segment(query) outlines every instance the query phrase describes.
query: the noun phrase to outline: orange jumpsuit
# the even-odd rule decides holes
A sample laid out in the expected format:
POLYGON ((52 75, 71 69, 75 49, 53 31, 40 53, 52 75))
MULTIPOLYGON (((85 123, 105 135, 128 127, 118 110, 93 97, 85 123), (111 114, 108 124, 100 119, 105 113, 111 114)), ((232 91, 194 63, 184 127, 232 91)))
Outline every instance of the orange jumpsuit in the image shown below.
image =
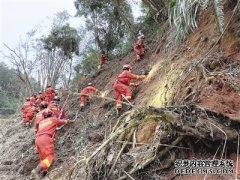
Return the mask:
POLYGON ((134 51, 137 57, 137 61, 140 61, 141 60, 141 56, 143 55, 145 51, 143 41, 144 40, 140 39, 135 43, 134 50, 134 51))
POLYGON ((30 102, 35 103, 36 98, 33 96, 30 97, 30 102))
POLYGON ((51 102, 48 106, 48 107, 52 112, 53 110, 54 116, 58 118, 59 115, 61 111, 59 105, 53 102, 51 102))
POLYGON ((39 105, 44 99, 44 98, 43 94, 38 94, 36 98, 36 104, 39 105))
POLYGON ((115 94, 117 101, 116 107, 118 108, 122 108, 122 98, 123 94, 129 101, 132 97, 132 92, 130 88, 129 89, 130 80, 133 79, 139 79, 140 76, 132 73, 127 70, 124 70, 117 78, 117 79, 114 84, 113 87, 115 91, 115 94))
POLYGON ((33 103, 29 101, 26 101, 22 106, 22 115, 23 121, 26 117, 26 114, 28 109, 33 105, 33 103))
POLYGON ((37 112, 37 108, 34 106, 32 106, 26 110, 25 116, 23 120, 24 120, 24 123, 31 123, 33 119, 36 112, 37 112))
POLYGON ((101 65, 105 64, 107 59, 107 55, 105 54, 101 54, 100 60, 99 63, 101 65))
POLYGON ((29 101, 27 101, 22 105, 22 109, 23 111, 27 109, 33 105, 33 103, 29 101))
POLYGON ((52 138, 52 137, 54 134, 57 126, 60 126, 67 123, 67 120, 63 120, 59 121, 56 117, 48 117, 50 118, 43 119, 43 120, 39 122, 38 129, 35 142, 40 158, 40 163, 37 165, 39 166, 44 170, 42 171, 47 171, 53 162, 55 157, 54 148, 54 142, 52 138))
POLYGON ((45 101, 49 102, 53 100, 55 95, 55 91, 54 88, 50 87, 48 87, 45 92, 45 101))
POLYGON ((81 94, 81 100, 80 107, 84 107, 85 106, 86 98, 86 97, 91 98, 87 95, 89 94, 97 91, 98 90, 94 87, 92 86, 88 86, 86 87, 82 90, 80 94, 81 94))
POLYGON ((47 109, 44 109, 40 111, 36 114, 36 116, 34 124, 35 133, 37 133, 38 129, 38 128, 40 121, 44 119, 43 114, 43 112, 47 109))

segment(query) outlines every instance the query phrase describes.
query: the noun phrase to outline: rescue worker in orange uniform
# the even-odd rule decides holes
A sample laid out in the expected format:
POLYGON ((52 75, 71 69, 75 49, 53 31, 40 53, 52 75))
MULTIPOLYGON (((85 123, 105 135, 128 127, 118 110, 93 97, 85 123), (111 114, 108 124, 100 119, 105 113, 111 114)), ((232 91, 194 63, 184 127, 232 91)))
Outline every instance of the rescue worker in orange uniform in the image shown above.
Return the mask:
POLYGON ((106 55, 105 51, 102 51, 99 61, 99 64, 98 69, 101 69, 104 63, 105 64, 107 60, 107 53, 106 55))
POLYGON ((130 80, 135 79, 141 79, 141 80, 145 78, 147 76, 143 75, 138 75, 131 73, 132 67, 129 65, 127 64, 123 66, 123 71, 117 78, 113 86, 113 88, 114 88, 117 101, 117 102, 116 106, 118 114, 122 113, 121 112, 122 106, 122 102, 123 96, 129 101, 131 100, 132 96, 132 92, 129 86, 137 86, 139 85, 135 83, 131 83, 130 80))
POLYGON ((32 106, 33 104, 30 100, 30 98, 26 98, 26 100, 24 104, 22 105, 22 109, 23 111, 32 106))
POLYGON ((136 55, 136 61, 139 62, 141 61, 145 52, 144 41, 145 38, 144 35, 141 35, 140 39, 135 43, 134 47, 134 51, 136 55))
POLYGON ((80 104, 80 110, 82 111, 85 105, 87 99, 90 100, 91 100, 91 96, 88 95, 98 91, 99 90, 95 88, 92 83, 88 83, 88 86, 83 89, 80 94, 81 95, 80 100, 81 101, 80 104))
POLYGON ((23 122, 26 117, 27 109, 29 109, 33 104, 30 100, 29 96, 27 99, 26 97, 26 101, 22 106, 22 116, 23 122))
POLYGON ((26 108, 25 115, 25 116, 23 120, 24 120, 24 123, 26 127, 30 127, 33 119, 35 115, 36 111, 37 113, 37 107, 36 109, 35 105, 30 106, 27 110, 26 108))
POLYGON ((38 95, 36 97, 36 104, 39 106, 40 105, 43 100, 44 102, 44 97, 41 91, 39 91, 38 95))
POLYGON ((33 103, 35 103, 36 99, 36 95, 34 94, 30 97, 30 101, 33 103))
POLYGON ((69 120, 65 120, 65 119, 60 121, 55 117, 53 116, 53 112, 47 108, 43 113, 44 119, 39 122, 38 130, 36 136, 35 142, 40 159, 40 162, 36 168, 32 170, 31 174, 32 173, 36 179, 40 179, 40 174, 42 173, 46 173, 48 169, 52 164, 54 160, 55 156, 54 149, 54 142, 52 138, 55 132, 57 127, 74 121, 69 120))
POLYGON ((59 103, 60 99, 58 97, 54 97, 53 101, 51 101, 48 105, 48 109, 50 109, 54 114, 54 116, 58 118, 60 114, 61 110, 58 103, 59 103))
POLYGON ((45 91, 45 101, 49 102, 53 100, 56 92, 55 92, 54 88, 49 85, 48 85, 45 91))
POLYGON ((47 107, 48 106, 48 102, 44 101, 42 101, 39 106, 40 107, 39 111, 40 110, 36 115, 35 121, 34 124, 35 133, 37 133, 38 129, 39 122, 44 119, 43 114, 43 113, 47 107))

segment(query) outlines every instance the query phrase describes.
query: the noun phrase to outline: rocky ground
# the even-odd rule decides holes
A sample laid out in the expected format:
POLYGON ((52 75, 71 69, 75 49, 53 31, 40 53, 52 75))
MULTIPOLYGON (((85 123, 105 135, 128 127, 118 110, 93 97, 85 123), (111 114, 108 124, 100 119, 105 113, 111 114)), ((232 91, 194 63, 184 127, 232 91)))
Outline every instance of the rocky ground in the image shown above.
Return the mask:
MULTIPOLYGON (((75 179, 81 179, 97 177, 101 179, 107 175, 112 178, 127 176, 129 178, 144 179, 235 179, 237 172, 236 167, 237 161, 237 147, 238 139, 236 135, 240 120, 240 55, 239 51, 240 33, 239 29, 240 25, 239 19, 235 15, 231 20, 232 10, 226 8, 226 24, 230 21, 222 38, 220 38, 215 26, 214 18, 209 11, 202 13, 199 23, 199 28, 189 35, 186 41, 171 50, 166 48, 166 36, 154 35, 158 42, 148 44, 149 48, 142 62, 135 63, 133 51, 125 56, 114 59, 104 66, 102 70, 97 72, 95 76, 87 79, 84 83, 91 82, 95 83, 97 88, 103 93, 93 98, 93 102, 89 108, 77 114, 77 118, 74 124, 68 125, 59 131, 59 136, 56 142, 56 160, 49 173, 45 179, 66 179, 70 177, 71 169, 75 179), (177 145, 188 149, 179 151, 177 147, 168 151, 176 155, 165 156, 155 159, 141 170, 134 171, 130 176, 130 167, 125 167, 118 166, 127 155, 137 157, 137 153, 153 153, 144 144, 154 144, 154 138, 161 119, 155 120, 146 120, 146 123, 139 123, 133 132, 125 132, 125 136, 129 135, 128 144, 124 146, 122 142, 114 143, 125 140, 120 133, 118 138, 113 142, 103 147, 104 152, 100 151, 89 162, 89 167, 93 170, 91 174, 85 163, 80 166, 74 166, 75 163, 91 156, 93 152, 111 137, 113 132, 118 132, 118 126, 114 128, 118 121, 113 107, 115 103, 110 98, 115 98, 112 86, 116 77, 121 71, 121 66, 129 62, 133 67, 134 72, 143 74, 148 72, 147 78, 135 90, 135 106, 131 109, 141 111, 150 107, 159 108, 164 106, 164 111, 169 111, 173 107, 188 107, 192 105, 210 112, 209 121, 220 127, 220 130, 209 125, 206 117, 204 126, 189 126, 203 133, 202 129, 214 129, 209 131, 209 136, 201 137, 197 131, 189 135, 187 130, 185 135, 177 145), (173 171, 173 163, 175 159, 212 159, 215 158, 234 159, 234 175, 176 175, 173 171), (110 157, 112 151, 119 152, 120 159, 116 159, 116 164, 110 160, 106 162, 98 156, 103 154, 106 159, 110 157), (225 144, 226 138, 224 133, 229 135, 225 144), (228 122, 232 122, 234 126, 228 125, 228 122), (160 163, 167 166, 161 168, 160 163), (213 131, 216 136, 210 136, 213 131), (218 141, 212 137, 219 137, 218 141), (108 174, 113 167, 112 174, 108 174), (126 170, 120 172, 118 168, 126 170), (135 143, 134 148, 130 143, 135 143), (228 131, 230 127, 232 131, 228 131), (102 162, 103 166, 99 166, 102 162)), ((30 172, 38 164, 38 156, 34 152, 34 136, 33 129, 27 129, 22 126, 20 117, 16 116, 9 119, 0 119, 0 179, 31 179, 30 172)), ((69 91, 68 114, 70 118, 74 119, 79 106, 79 96, 77 92, 85 85, 80 83, 79 87, 69 91)), ((183 120, 174 113, 173 117, 174 121, 183 120)), ((157 147, 160 153, 166 148, 157 147)), ((127 119, 122 119, 119 126, 123 123, 127 119)), ((140 164, 145 162, 137 159, 140 164)), ((125 106, 126 111, 131 108, 125 106)), ((175 140, 179 140, 179 133, 175 140)), ((180 112, 184 113, 183 109, 176 112, 180 112)), ((152 37, 147 37, 150 41, 152 37)))

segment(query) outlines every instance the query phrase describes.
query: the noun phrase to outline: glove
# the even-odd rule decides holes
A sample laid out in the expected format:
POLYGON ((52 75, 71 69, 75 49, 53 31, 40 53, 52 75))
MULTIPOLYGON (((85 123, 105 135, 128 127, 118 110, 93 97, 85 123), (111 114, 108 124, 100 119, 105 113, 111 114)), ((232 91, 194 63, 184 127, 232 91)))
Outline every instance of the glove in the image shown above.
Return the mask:
POLYGON ((128 85, 135 87, 139 86, 139 84, 137 83, 131 83, 128 85))

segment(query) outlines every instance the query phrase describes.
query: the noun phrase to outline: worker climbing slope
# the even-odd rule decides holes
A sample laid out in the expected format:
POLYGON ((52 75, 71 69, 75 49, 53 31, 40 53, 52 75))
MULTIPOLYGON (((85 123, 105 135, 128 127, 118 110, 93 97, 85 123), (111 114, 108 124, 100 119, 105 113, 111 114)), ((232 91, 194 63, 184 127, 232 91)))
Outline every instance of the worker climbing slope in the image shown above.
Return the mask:
POLYGON ((53 112, 49 109, 47 108, 43 113, 44 119, 39 122, 38 128, 36 136, 35 142, 40 159, 40 162, 36 168, 32 170, 32 173, 36 179, 40 179, 40 175, 46 173, 48 169, 52 164, 54 160, 55 157, 53 136, 57 127, 68 123, 73 122, 74 121, 68 120, 63 120, 59 121, 57 118, 53 116, 53 112))
POLYGON ((147 76, 143 75, 138 75, 131 73, 132 69, 132 68, 129 64, 127 64, 123 66, 123 71, 117 78, 113 86, 113 88, 114 88, 117 101, 117 102, 116 106, 117 110, 119 116, 122 112, 122 105, 123 95, 129 102, 132 98, 132 92, 129 86, 138 86, 138 84, 136 83, 131 83, 130 81, 133 79, 141 79, 141 80, 145 78, 147 76))
POLYGON ((44 96, 40 90, 38 94, 36 97, 36 104, 39 106, 40 105, 43 100, 44 102, 44 96))
POLYGON ((27 121, 28 117, 27 118, 28 109, 29 109, 33 106, 33 102, 31 102, 29 97, 27 98, 26 99, 26 100, 22 106, 22 117, 24 125, 26 126, 26 124, 28 120, 27 121))
POLYGON ((53 113, 55 117, 58 117, 60 113, 61 110, 59 104, 60 98, 57 96, 55 96, 53 100, 48 104, 48 109, 50 109, 53 113))
POLYGON ((36 100, 36 95, 34 94, 30 97, 30 100, 34 105, 36 100))
POLYGON ((40 121, 44 119, 43 113, 47 107, 48 106, 48 102, 44 101, 42 101, 39 106, 39 111, 36 115, 34 124, 35 132, 36 134, 38 130, 38 128, 40 121))
POLYGON ((136 61, 139 62, 141 61, 143 57, 145 52, 144 39, 145 39, 144 35, 141 35, 139 39, 137 41, 134 46, 134 51, 136 55, 136 61))
POLYGON ((56 93, 54 89, 51 85, 48 85, 45 91, 45 101, 50 102, 54 99, 55 93, 56 93))
POLYGON ((107 59, 107 53, 106 55, 105 51, 102 51, 99 61, 99 64, 98 69, 101 69, 104 64, 106 63, 107 59))
POLYGON ((84 108, 86 103, 86 100, 91 101, 91 97, 90 95, 95 92, 98 92, 98 89, 95 88, 92 83, 88 83, 88 86, 83 89, 80 94, 81 95, 80 100, 80 109, 82 112, 84 108))
POLYGON ((33 105, 28 108, 25 110, 24 111, 24 116, 23 121, 26 127, 30 127, 34 118, 34 117, 37 112, 38 111, 36 106, 35 105, 34 103, 33 105))

